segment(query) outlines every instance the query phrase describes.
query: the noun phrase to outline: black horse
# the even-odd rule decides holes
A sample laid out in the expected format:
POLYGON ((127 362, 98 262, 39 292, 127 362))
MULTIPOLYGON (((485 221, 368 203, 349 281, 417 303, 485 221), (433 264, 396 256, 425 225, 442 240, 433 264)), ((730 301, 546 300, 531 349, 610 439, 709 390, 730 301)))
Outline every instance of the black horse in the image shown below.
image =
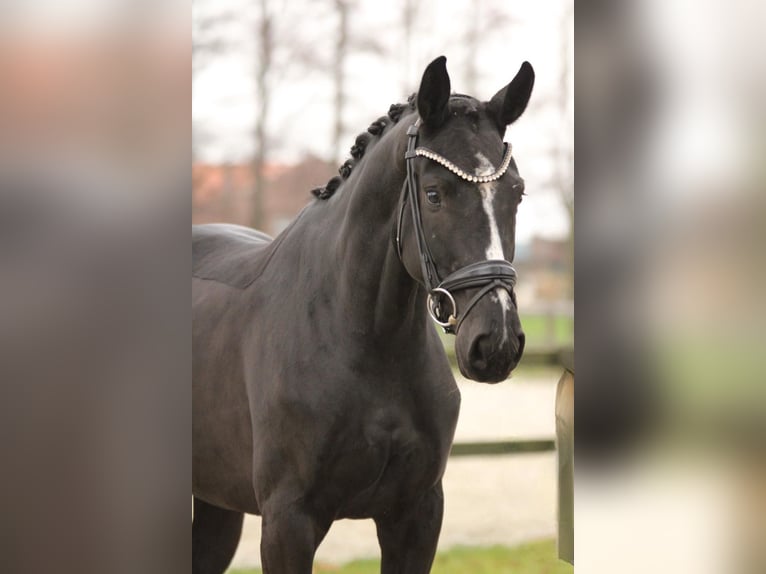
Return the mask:
POLYGON ((427 66, 418 92, 405 104, 395 105, 356 139, 351 158, 287 229, 274 240, 256 231, 232 225, 203 225, 193 229, 193 571, 222 574, 238 546, 244 512, 262 515, 262 564, 267 574, 309 574, 316 549, 336 518, 372 518, 376 523, 384 573, 428 573, 436 550, 443 512, 442 480, 458 416, 460 396, 438 335, 428 316, 456 335, 456 353, 461 373, 476 381, 497 382, 506 378, 519 361, 525 344, 513 292, 516 275, 510 263, 514 255, 515 216, 524 186, 502 134, 526 109, 534 81, 533 68, 525 62, 513 80, 486 103, 464 95, 452 95, 444 56, 427 66))

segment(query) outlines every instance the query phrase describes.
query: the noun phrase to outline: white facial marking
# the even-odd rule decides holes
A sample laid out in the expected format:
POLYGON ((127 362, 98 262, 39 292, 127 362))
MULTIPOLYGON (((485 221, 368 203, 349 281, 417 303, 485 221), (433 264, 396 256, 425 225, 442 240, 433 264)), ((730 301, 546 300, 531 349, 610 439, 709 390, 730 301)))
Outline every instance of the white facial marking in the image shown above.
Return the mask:
MULTIPOLYGON (((488 217, 490 232, 490 240, 486 252, 487 259, 505 259, 494 211, 493 203, 496 190, 496 182, 478 184, 482 199, 483 207, 488 217)), ((488 175, 494 173, 495 168, 484 155, 479 152, 475 156, 479 162, 479 167, 476 168, 475 173, 478 176, 488 175)))
MULTIPOLYGON (((489 261, 494 259, 505 260, 502 244, 493 206, 497 183, 495 182, 477 184, 482 197, 482 203, 484 210, 488 217, 490 237, 488 246, 485 252, 486 257, 489 261)), ((511 301, 508 292, 502 288, 496 288, 497 299, 493 298, 494 301, 499 300, 503 310, 503 343, 507 340, 506 316, 511 309, 511 301)), ((475 175, 480 176, 491 175, 496 169, 488 159, 478 151, 475 156, 479 162, 479 166, 475 169, 475 175)))

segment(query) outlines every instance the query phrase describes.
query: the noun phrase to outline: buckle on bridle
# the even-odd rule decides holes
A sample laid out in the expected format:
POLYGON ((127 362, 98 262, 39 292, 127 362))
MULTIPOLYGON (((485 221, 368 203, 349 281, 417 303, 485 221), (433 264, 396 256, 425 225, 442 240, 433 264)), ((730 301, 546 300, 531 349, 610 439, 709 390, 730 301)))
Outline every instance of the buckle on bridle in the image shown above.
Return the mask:
POLYGON ((457 310, 455 301, 452 295, 445 289, 436 286, 428 295, 427 307, 432 320, 437 324, 442 327, 445 333, 450 332, 457 324, 457 310), (451 302, 452 310, 446 321, 442 321, 440 316, 442 311, 441 304, 434 296, 434 294, 444 295, 451 302))

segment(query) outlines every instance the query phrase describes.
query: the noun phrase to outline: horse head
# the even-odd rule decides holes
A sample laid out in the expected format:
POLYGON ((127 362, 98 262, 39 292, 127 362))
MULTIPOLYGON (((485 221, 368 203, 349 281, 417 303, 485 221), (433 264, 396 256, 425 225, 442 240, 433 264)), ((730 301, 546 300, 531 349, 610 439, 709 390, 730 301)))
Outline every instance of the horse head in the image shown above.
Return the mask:
POLYGON ((445 330, 456 335, 455 348, 460 371, 468 378, 482 382, 498 382, 506 379, 523 355, 525 337, 519 319, 514 290, 516 275, 510 262, 514 259, 516 213, 524 191, 524 181, 520 176, 509 145, 502 143, 506 127, 519 118, 527 106, 534 82, 534 72, 530 63, 524 62, 513 80, 486 102, 472 97, 452 94, 445 57, 439 57, 426 68, 416 98, 419 119, 408 128, 407 179, 401 203, 397 240, 401 258, 409 274, 424 284, 429 292, 429 312, 445 330))

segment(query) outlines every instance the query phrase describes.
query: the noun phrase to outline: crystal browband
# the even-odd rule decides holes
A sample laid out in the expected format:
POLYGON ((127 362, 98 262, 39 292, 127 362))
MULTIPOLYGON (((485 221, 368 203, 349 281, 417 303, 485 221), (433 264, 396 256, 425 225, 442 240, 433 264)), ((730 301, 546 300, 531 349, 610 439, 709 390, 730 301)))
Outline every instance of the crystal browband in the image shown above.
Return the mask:
POLYGON ((415 155, 423 157, 435 161, 461 178, 467 181, 477 183, 486 183, 494 181, 500 178, 507 170, 510 164, 512 157, 512 149, 510 144, 504 143, 505 149, 504 156, 501 164, 497 171, 489 175, 481 176, 471 175, 464 171, 449 160, 427 148, 419 147, 414 150, 415 155))

